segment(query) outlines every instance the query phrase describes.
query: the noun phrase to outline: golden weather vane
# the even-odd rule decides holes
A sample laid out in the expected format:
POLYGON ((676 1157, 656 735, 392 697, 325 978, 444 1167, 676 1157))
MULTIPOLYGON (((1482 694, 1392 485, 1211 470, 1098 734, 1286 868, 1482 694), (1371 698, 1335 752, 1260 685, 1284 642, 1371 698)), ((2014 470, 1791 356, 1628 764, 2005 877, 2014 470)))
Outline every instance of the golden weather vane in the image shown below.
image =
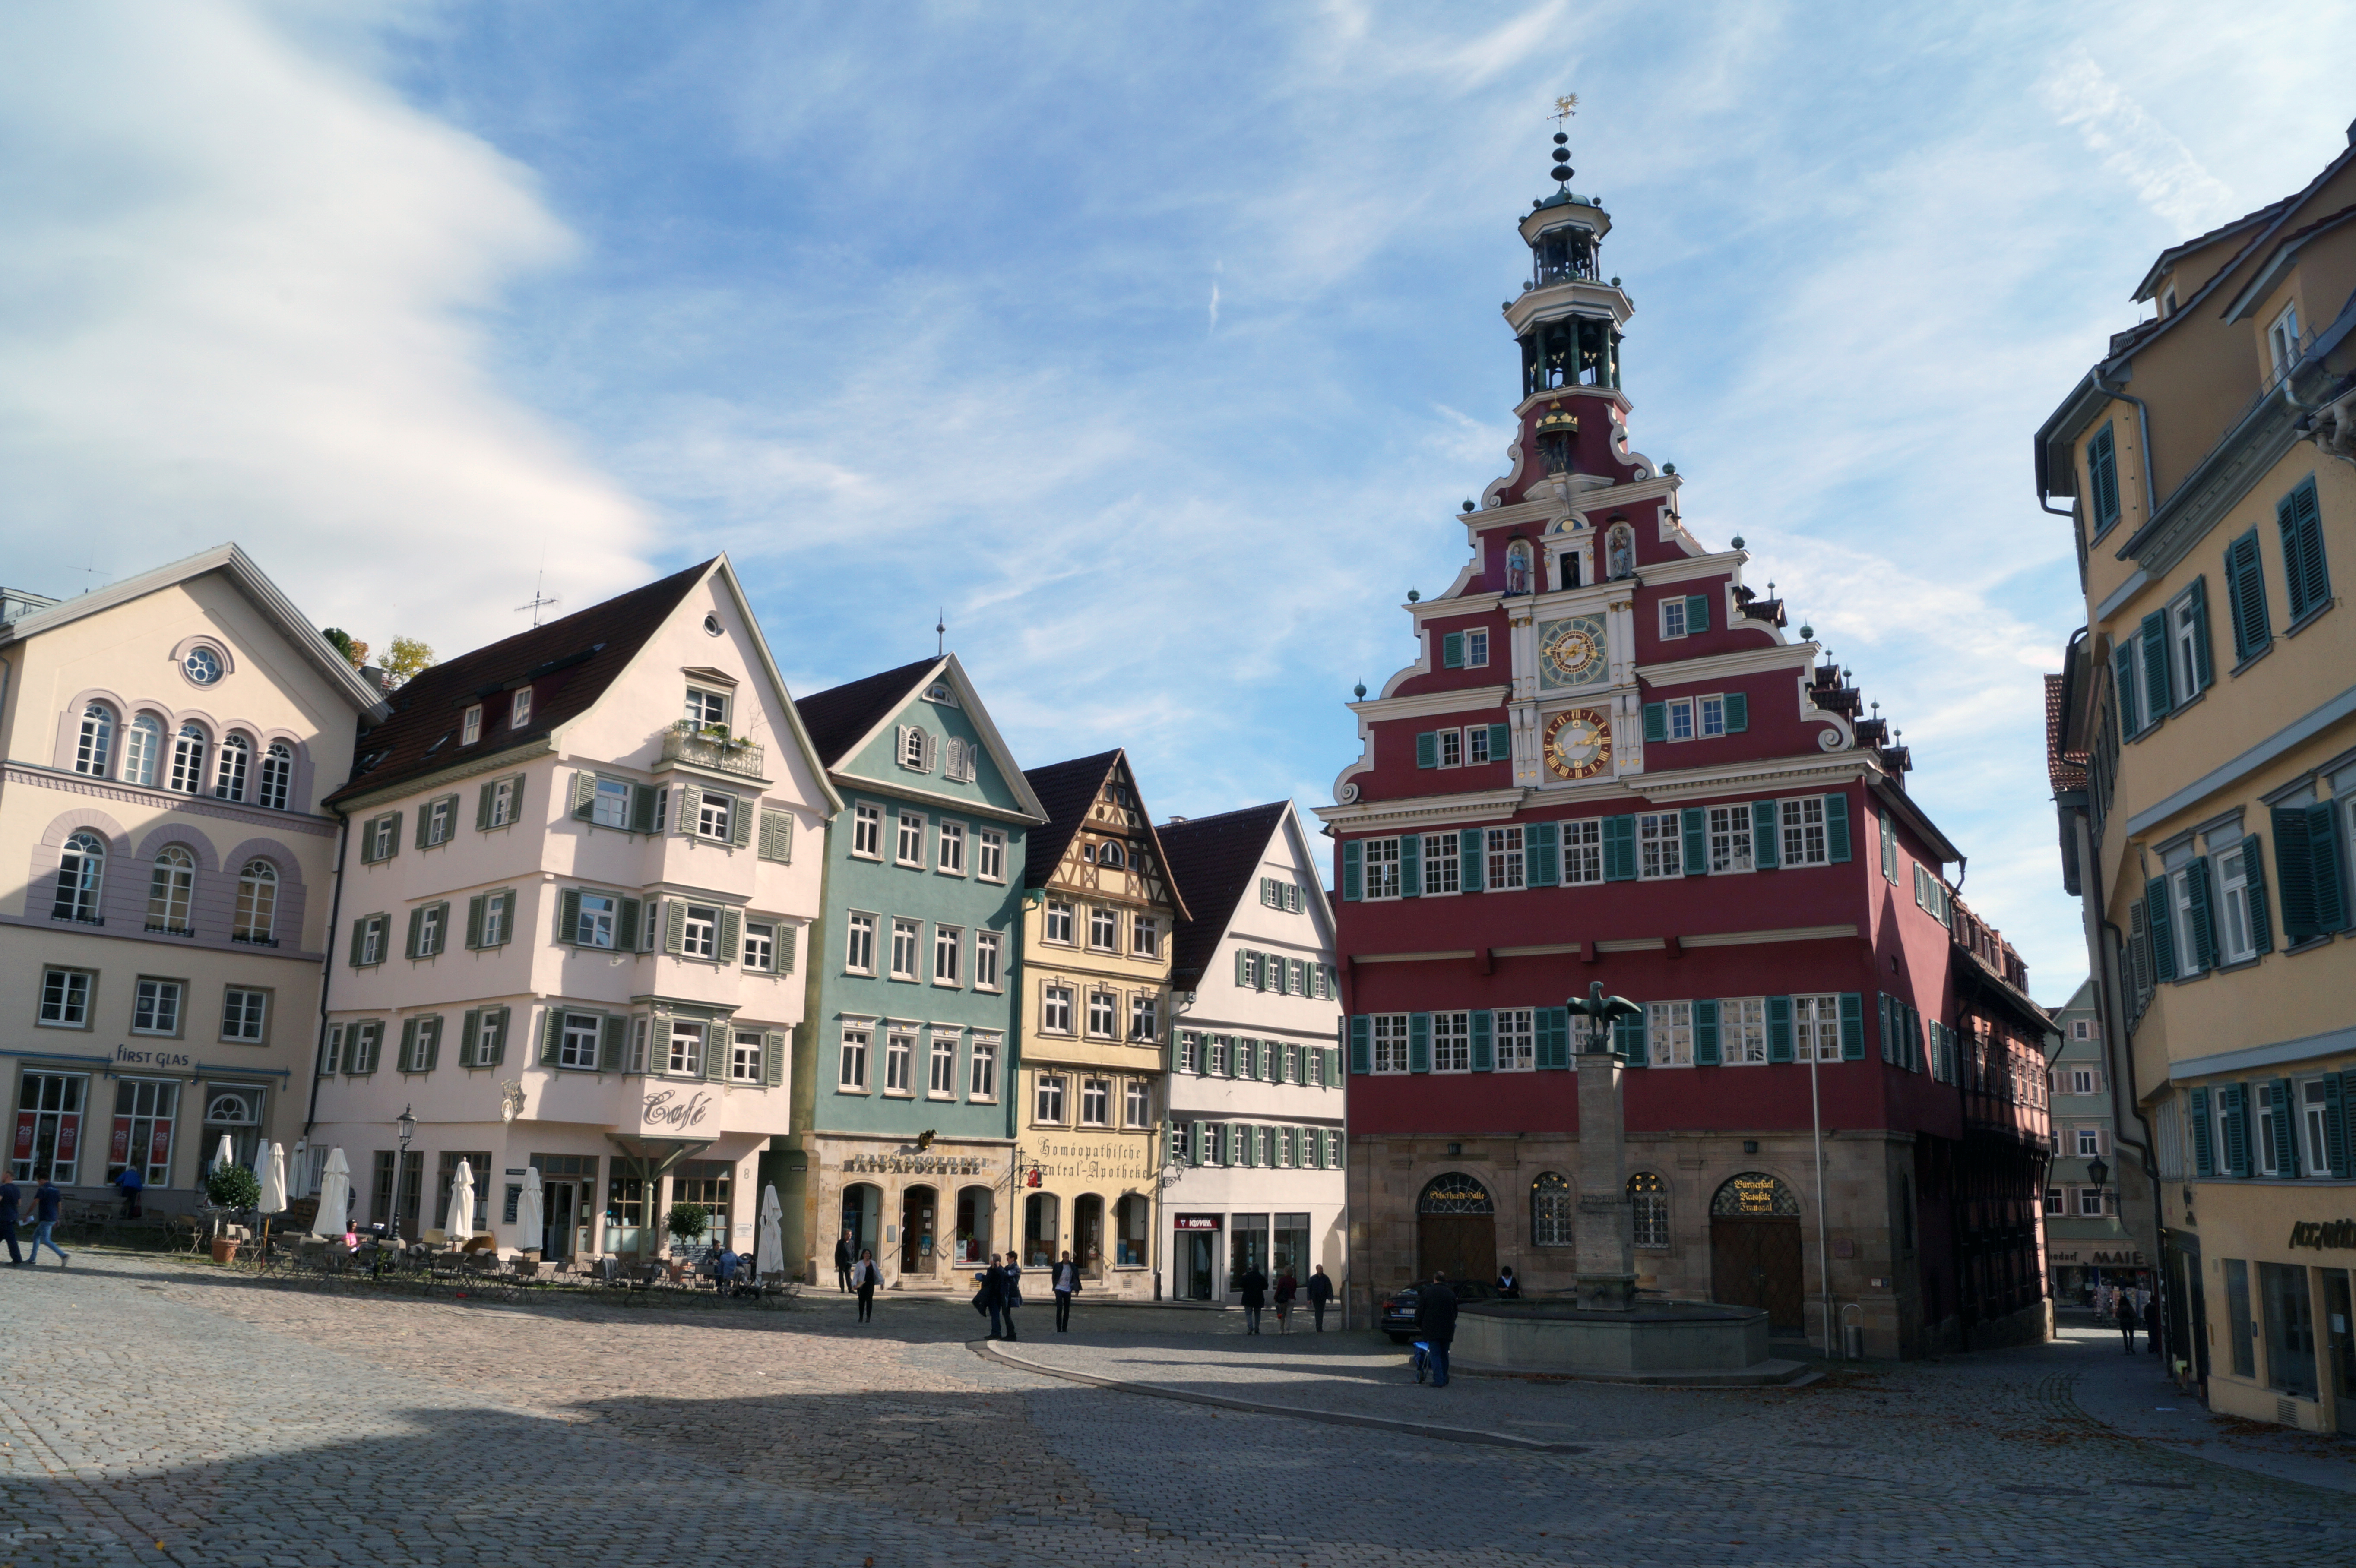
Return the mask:
POLYGON ((1555 119, 1559 130, 1568 119, 1575 115, 1580 102, 1579 96, 1575 93, 1558 97, 1555 101, 1556 110, 1551 118, 1555 119))

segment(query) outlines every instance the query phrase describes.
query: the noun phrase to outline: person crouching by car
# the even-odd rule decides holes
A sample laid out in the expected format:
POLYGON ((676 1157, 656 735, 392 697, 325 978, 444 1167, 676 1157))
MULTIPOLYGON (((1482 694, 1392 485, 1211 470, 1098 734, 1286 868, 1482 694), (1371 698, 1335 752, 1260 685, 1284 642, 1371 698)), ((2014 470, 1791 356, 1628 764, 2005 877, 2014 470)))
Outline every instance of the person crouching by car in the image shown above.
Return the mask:
POLYGON ((1431 1282, 1419 1290, 1417 1315, 1418 1332, 1430 1347, 1433 1388, 1445 1387, 1449 1380, 1450 1352, 1458 1316, 1458 1298, 1444 1272, 1436 1272, 1431 1282))

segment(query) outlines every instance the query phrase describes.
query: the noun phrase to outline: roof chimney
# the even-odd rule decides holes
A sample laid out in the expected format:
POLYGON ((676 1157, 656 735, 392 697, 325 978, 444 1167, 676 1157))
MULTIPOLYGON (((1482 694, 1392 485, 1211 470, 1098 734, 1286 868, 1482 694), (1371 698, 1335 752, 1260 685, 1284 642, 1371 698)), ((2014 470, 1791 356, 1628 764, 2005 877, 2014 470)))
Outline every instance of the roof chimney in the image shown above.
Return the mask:
POLYGON ((385 672, 381 667, 374 665, 364 665, 359 667, 359 674, 365 682, 381 694, 389 693, 385 672))

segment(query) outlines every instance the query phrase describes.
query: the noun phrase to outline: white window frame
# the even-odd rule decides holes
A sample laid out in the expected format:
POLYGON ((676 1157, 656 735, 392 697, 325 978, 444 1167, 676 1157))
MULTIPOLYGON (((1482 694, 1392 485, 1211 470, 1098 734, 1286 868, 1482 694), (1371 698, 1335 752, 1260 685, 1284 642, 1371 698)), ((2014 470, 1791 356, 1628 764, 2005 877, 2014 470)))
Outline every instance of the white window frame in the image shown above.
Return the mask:
POLYGON ((1675 810, 1637 814, 1638 880, 1672 880, 1683 875, 1682 811, 1675 810))
POLYGON ((1748 802, 1730 805, 1708 806, 1709 869, 1711 875, 1750 873, 1754 869, 1752 812, 1748 802))
POLYGON ((1076 910, 1071 901, 1050 897, 1044 901, 1042 912, 1042 940, 1045 943, 1066 946, 1076 946, 1076 910))
POLYGON ((616 947, 620 899, 612 894, 583 891, 577 901, 574 931, 571 933, 572 945, 610 952, 616 947))
POLYGON ((1463 730, 1463 754, 1465 765, 1481 765, 1494 760, 1489 752, 1490 726, 1483 724, 1466 726, 1463 730))
POLYGON ((873 860, 881 860, 881 842, 882 813, 881 807, 864 801, 854 804, 854 820, 850 855, 854 858, 873 860))
POLYGON ((589 821, 593 826, 626 830, 629 827, 632 793, 630 783, 623 780, 599 775, 594 778, 589 821))
POLYGON ((887 1028, 885 1031, 884 1094, 888 1097, 914 1098, 913 1075, 916 1032, 914 1029, 887 1028))
POLYGON ((1133 1129, 1148 1127, 1152 1124, 1151 1083, 1141 1077, 1126 1080, 1122 1093, 1123 1113, 1123 1126, 1133 1129))
POLYGON ((511 731, 524 729, 530 721, 533 705, 532 688, 528 686, 517 689, 511 694, 509 727, 511 731))
POLYGON ((997 1067, 1001 1040, 998 1036, 976 1033, 969 1048, 968 1098, 970 1103, 995 1103, 997 1067))
POLYGON ((1461 840, 1458 833, 1453 830, 1424 835, 1421 847, 1420 871, 1424 896, 1451 896, 1462 892, 1461 840))
POLYGON ((1397 837, 1362 839, 1363 896, 1367 902, 1395 900, 1402 896, 1400 860, 1400 840, 1397 837))
POLYGON ((1729 1066, 1763 1065, 1767 1063, 1766 1000, 1764 997, 1719 998, 1720 1063, 1729 1066))
POLYGON ((1691 741, 1697 737, 1694 701, 1689 698, 1676 698, 1665 702, 1665 740, 1675 742, 1691 741))
POLYGON ((487 828, 498 828, 512 825, 515 819, 515 799, 517 793, 517 782, 512 776, 496 781, 491 787, 487 828))
POLYGON ((2221 964, 2227 965, 2246 962, 2257 956, 2251 916, 2247 871, 2248 840, 2240 838, 2213 854, 2217 898, 2217 938, 2221 964))
POLYGON ((762 1082, 764 1041, 763 1031, 746 1029, 730 1030, 730 1046, 729 1080, 736 1083, 757 1084, 762 1082))
POLYGON ((461 740, 463 745, 472 745, 479 742, 482 728, 483 709, 480 702, 469 706, 463 711, 461 740))
POLYGON ((2082 1186, 2072 1189, 2076 1199, 2073 1218, 2101 1218, 2105 1212, 2105 1190, 2100 1187, 2082 1186))
POLYGON ((1489 632, 1485 629, 1474 628, 1465 632, 1464 667, 1485 667, 1489 663, 1489 632))
POLYGON ((1690 1067, 1694 1065, 1694 1033, 1691 1000, 1649 1001, 1646 1005, 1647 1062, 1650 1067, 1665 1068, 1690 1067))
POLYGON ((1455 726, 1436 731, 1438 759, 1438 765, 1444 769, 1462 766, 1463 757, 1462 731, 1455 726))
POLYGON ((1103 953, 1118 953, 1119 945, 1119 921, 1117 912, 1101 906, 1090 905, 1088 909, 1088 931, 1087 947, 1090 951, 1103 953))
POLYGON ((697 796, 697 818, 694 830, 696 837, 723 843, 732 841, 736 811, 741 809, 742 803, 733 795, 704 789, 697 796))
POLYGON ((1824 809, 1824 796, 1811 795, 1777 801, 1779 828, 1782 837, 1780 864, 1785 868, 1830 865, 1824 809))
POLYGON ((847 914, 844 965, 845 973, 873 976, 876 972, 877 916, 872 912, 852 911, 847 914))
POLYGON ((1067 1080, 1064 1073, 1041 1072, 1034 1076, 1033 1122, 1040 1125, 1066 1125, 1067 1080))
POLYGON ((891 944, 889 979, 915 982, 920 978, 918 965, 921 960, 922 921, 906 917, 894 917, 891 923, 891 944))
POLYGON ((962 878, 966 873, 966 829, 962 823, 945 819, 937 823, 936 869, 937 873, 962 878))
POLYGON ((2286 304, 2267 329, 2267 340, 2273 363, 2273 372, 2276 379, 2281 379, 2297 360, 2300 333, 2296 302, 2286 304))
POLYGON ((568 1069, 594 1071, 598 1069, 603 1020, 598 1013, 566 1010, 559 1032, 558 1065, 568 1069))
POLYGON ((936 1031, 929 1038, 926 1098, 937 1100, 955 1100, 957 1087, 957 1037, 954 1033, 936 1031))
POLYGON ((1561 853, 1560 880, 1564 886, 1598 885, 1604 880, 1601 841, 1601 817, 1564 820, 1560 825, 1561 853))
POLYGON ((1141 913, 1132 913, 1130 923, 1131 955, 1151 959, 1159 957, 1161 951, 1161 936, 1158 917, 1141 913))
POLYGON ((1087 993, 1086 1019, 1087 1038, 1098 1040, 1117 1040, 1119 1024, 1118 993, 1106 988, 1090 987, 1087 993))
POLYGON ((729 699, 726 693, 690 685, 685 688, 684 717, 698 731, 715 726, 725 726, 729 721, 729 699))
POLYGON ((926 840, 927 817, 903 809, 894 814, 895 833, 894 864, 905 868, 922 869, 926 865, 926 840))
POLYGON ((2193 904, 2190 861, 2168 872, 2168 889, 2174 918, 2172 934, 2176 948, 2176 972, 2180 977, 2196 974, 2206 968, 2206 955, 2198 952, 2195 946, 2197 937, 2192 918, 2193 904))
POLYGON ((1493 1035, 1495 1072, 1527 1072, 1535 1070, 1535 1010, 1530 1008, 1505 1008, 1493 1011, 1493 1035))
POLYGON ((1005 880, 1005 835, 1001 830, 984 828, 978 832, 979 842, 976 874, 980 880, 1001 883, 1005 880))
POLYGON ((1696 699, 1695 730, 1697 738, 1720 738, 1726 733, 1725 718, 1725 698, 1721 693, 1700 697, 1696 699))
POLYGON ((683 905, 680 955, 686 958, 712 960, 718 956, 719 931, 721 913, 719 907, 688 903, 683 905))
POLYGON ((1371 1052, 1370 1067, 1376 1075, 1403 1074, 1409 1071, 1409 1020, 1407 1013, 1374 1014, 1370 1019, 1371 1052))
POLYGON ((37 1023, 41 1027, 82 1029, 89 1029, 95 978, 93 972, 63 965, 44 965, 40 998, 37 1008, 37 1023), (52 990, 57 992, 53 1004, 52 990))
POLYGON ((1129 1040, 1131 1043, 1145 1044, 1159 1043, 1158 996, 1150 990, 1131 994, 1129 1040))
POLYGON ((978 991, 999 992, 1002 985, 1002 933, 984 931, 977 933, 973 987, 978 991))
POLYGON ((932 984, 945 988, 962 989, 962 963, 964 931, 962 927, 937 923, 935 928, 932 984))
POLYGON ((776 966, 776 923, 772 922, 748 922, 743 927, 741 967, 754 973, 774 973, 776 966))
POLYGON ((1472 1069, 1470 1012, 1459 1010, 1444 1010, 1431 1014, 1431 1071, 1435 1073, 1468 1073, 1472 1069))
POLYGON ((1044 986, 1042 995, 1041 1026, 1043 1032, 1069 1037, 1076 1035, 1075 1001, 1073 988, 1068 985, 1052 983, 1044 986))
POLYGON ((706 1051, 709 1045, 708 1026, 701 1020, 673 1019, 666 1039, 665 1072, 669 1075, 699 1078, 704 1075, 706 1051))
POLYGON ((178 1037, 187 1001, 187 984, 177 980, 142 976, 136 981, 131 1032, 139 1036, 178 1037))
POLYGON ((837 1092, 868 1093, 869 1059, 873 1042, 873 1029, 865 1024, 845 1025, 841 1031, 837 1092))
POLYGON ((1838 1062, 1841 1059, 1839 994, 1809 994, 1792 997, 1794 1061, 1804 1063, 1811 1060, 1810 1049, 1815 1051, 1814 1060, 1820 1062, 1838 1062))
POLYGON ((1112 1124, 1113 1093, 1112 1082, 1108 1077, 1089 1075, 1080 1079, 1078 1125, 1088 1127, 1109 1127, 1112 1124))
POLYGON ((1659 600, 1660 635, 1664 640, 1682 638, 1687 635, 1686 601, 1683 596, 1673 594, 1659 600))
POLYGON ((2333 1174, 2329 1164, 2327 1117, 2330 1107, 2326 1101, 2322 1079, 2312 1078, 2294 1081, 2295 1113, 2298 1136, 2296 1139, 2306 1175, 2316 1178, 2329 1178, 2333 1174))
POLYGON ((1523 827, 1517 825, 1503 827, 1490 827, 1483 830, 1486 858, 1484 891, 1520 891, 1526 884, 1525 837, 1523 827))

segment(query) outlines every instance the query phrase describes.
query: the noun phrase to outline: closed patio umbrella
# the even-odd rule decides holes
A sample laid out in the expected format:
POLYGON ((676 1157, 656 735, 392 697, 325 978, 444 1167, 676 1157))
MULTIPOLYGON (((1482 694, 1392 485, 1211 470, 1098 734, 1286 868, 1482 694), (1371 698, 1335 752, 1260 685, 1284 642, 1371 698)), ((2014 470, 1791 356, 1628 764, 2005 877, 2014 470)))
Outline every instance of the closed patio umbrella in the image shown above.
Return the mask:
POLYGON ((475 1229, 474 1197, 470 1162, 461 1159, 454 1175, 445 1227, 450 1244, 455 1247, 463 1246, 472 1236, 475 1229))
POLYGON ((765 1189, 759 1211, 755 1273, 761 1277, 782 1273, 785 1267, 781 1235, 782 1207, 775 1184, 768 1184, 765 1189))
POLYGON ((274 1142, 267 1142, 257 1149, 256 1163, 260 1190, 254 1209, 262 1218, 263 1238, 267 1239, 269 1217, 287 1208, 285 1163, 284 1147, 274 1142))
POLYGON ((541 1250, 543 1245, 544 1219, 542 1180, 538 1167, 528 1167, 518 1205, 516 1224, 518 1234, 516 1244, 519 1250, 541 1250))
POLYGON ((214 1165, 232 1164, 236 1161, 231 1136, 225 1132, 221 1136, 214 1161, 214 1165))
POLYGON ((339 1236, 345 1233, 351 1197, 350 1175, 347 1157, 340 1147, 331 1150, 323 1171, 318 1211, 313 1228, 314 1233, 325 1236, 339 1236))

